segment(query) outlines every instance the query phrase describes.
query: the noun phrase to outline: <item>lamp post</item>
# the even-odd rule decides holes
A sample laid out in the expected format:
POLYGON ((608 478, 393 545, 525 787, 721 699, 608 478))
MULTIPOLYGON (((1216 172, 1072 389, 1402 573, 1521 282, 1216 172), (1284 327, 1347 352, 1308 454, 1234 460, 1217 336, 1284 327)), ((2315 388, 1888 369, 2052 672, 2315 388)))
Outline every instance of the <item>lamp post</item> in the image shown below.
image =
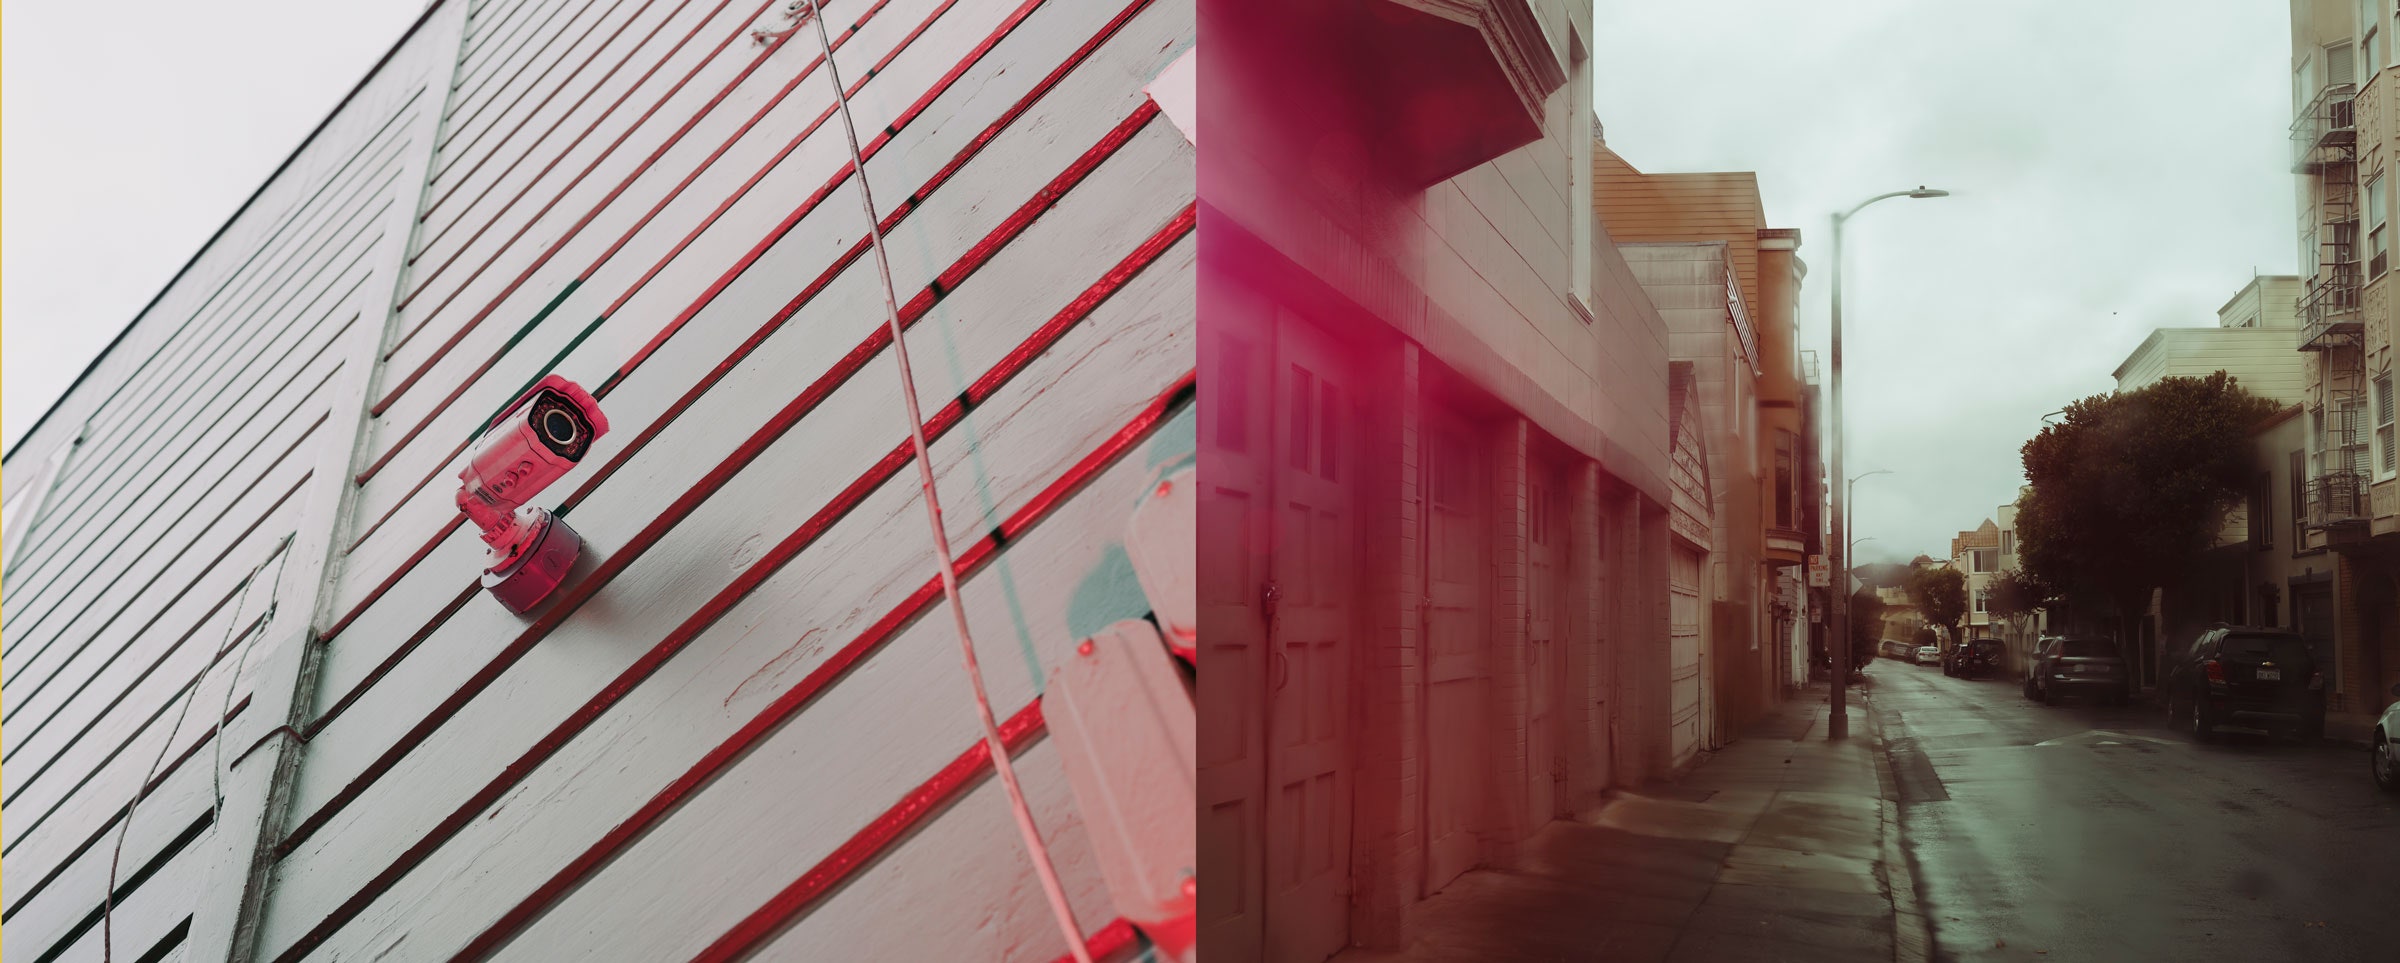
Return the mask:
MULTIPOLYGON (((1881 474, 1893 474, 1895 470, 1877 469, 1847 478, 1845 501, 1854 505, 1855 485, 1859 480, 1881 474)), ((1846 541, 1844 557, 1845 561, 1854 559, 1856 545, 1868 541, 1874 541, 1873 536, 1862 538, 1852 537, 1846 541)))
MULTIPOLYGON (((1921 186, 1915 189, 1891 192, 1873 196, 1832 217, 1832 267, 1830 327, 1830 389, 1833 427, 1830 440, 1830 468, 1835 478, 1843 477, 1842 457, 1846 423, 1843 404, 1841 304, 1842 230, 1845 222, 1871 204, 1896 197, 1929 198, 1949 196, 1947 191, 1921 186)), ((1845 739, 1848 734, 1846 707, 1847 683, 1850 668, 1849 583, 1848 548, 1831 567, 1838 581, 1833 596, 1832 645, 1832 686, 1827 734, 1829 739, 1845 739)), ((1834 544, 1845 544, 1844 510, 1848 492, 1833 504, 1830 518, 1834 544)))

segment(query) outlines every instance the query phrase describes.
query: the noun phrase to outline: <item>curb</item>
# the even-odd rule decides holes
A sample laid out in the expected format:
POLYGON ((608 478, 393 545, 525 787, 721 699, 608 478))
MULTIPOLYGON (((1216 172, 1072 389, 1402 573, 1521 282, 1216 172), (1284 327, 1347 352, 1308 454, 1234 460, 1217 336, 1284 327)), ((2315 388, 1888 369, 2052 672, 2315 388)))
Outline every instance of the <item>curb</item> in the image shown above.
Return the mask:
POLYGON ((1901 836, 1898 787, 1884 743, 1879 717, 1868 699, 1863 697, 1870 754, 1877 776, 1880 800, 1883 857, 1879 862, 1878 872, 1883 878, 1887 897, 1893 906, 1893 960, 1897 963, 1930 963, 1932 943, 1930 919, 1922 912, 1915 872, 1915 856, 1901 836))

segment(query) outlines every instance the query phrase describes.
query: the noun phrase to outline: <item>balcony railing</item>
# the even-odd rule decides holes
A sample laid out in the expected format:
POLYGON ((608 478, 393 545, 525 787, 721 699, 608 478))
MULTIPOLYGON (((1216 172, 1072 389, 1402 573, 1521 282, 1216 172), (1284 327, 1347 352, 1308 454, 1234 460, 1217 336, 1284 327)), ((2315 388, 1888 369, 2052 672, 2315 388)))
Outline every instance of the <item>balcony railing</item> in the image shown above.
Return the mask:
POLYGON ((2321 264, 2318 275, 2310 279, 2299 305, 2302 324, 2299 346, 2302 350, 2319 350, 2356 345, 2362 330, 2360 293, 2362 277, 2357 262, 2321 264))
POLYGON ((2369 520, 2368 487, 2363 473, 2347 471, 2334 471, 2309 479, 2304 490, 2306 527, 2311 530, 2321 530, 2365 523, 2369 520))
POLYGON ((2320 173, 2331 165, 2354 163, 2356 156, 2355 96, 2358 89, 2351 83, 2326 85, 2299 113, 2290 128, 2295 150, 2294 171, 2302 173, 2320 173))

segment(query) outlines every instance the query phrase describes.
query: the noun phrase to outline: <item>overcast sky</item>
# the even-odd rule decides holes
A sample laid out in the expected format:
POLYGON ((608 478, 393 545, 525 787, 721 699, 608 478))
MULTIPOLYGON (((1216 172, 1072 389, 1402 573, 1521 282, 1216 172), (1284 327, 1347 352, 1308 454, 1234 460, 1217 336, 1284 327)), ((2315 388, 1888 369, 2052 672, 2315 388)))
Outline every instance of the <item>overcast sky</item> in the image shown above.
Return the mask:
POLYGON ((0 306, 5 342, 0 361, 0 445, 13 443, 396 41, 423 8, 420 0, 211 0, 207 2, 44 0, 6 0, 0 51, 0 245, 5 250, 0 306))
POLYGON ((1957 192, 1951 199, 1883 201, 1848 225, 1844 302, 1849 474, 1893 469, 1857 484, 1858 557, 1947 555, 1949 538, 2013 500, 2023 480, 2019 449, 2048 414, 2075 398, 2113 388, 2111 373, 2155 326, 2214 326, 2215 310, 2254 275, 2294 272, 2298 249, 2287 136, 2291 97, 2287 4, 2225 0, 2010 0, 2003 2, 1716 0, 1601 2, 1595 15, 1596 106, 1610 146, 1643 171, 1756 170, 1771 222, 1803 232, 1803 347, 1826 349, 1831 258, 1830 214, 1875 194, 1924 184, 1957 192))
MULTIPOLYGON (((1757 170, 1773 223, 1803 231, 1805 344, 1823 350, 1831 261, 1828 213, 1872 194, 1924 183, 1958 192, 1946 200, 1885 202, 1852 223, 1846 298, 1851 473, 1895 469, 1859 484, 1860 556, 1946 554, 1948 537, 1989 517, 2022 483, 2018 449, 2047 411, 2112 385, 2109 374, 2154 326, 2214 324, 2214 310, 2256 272, 2289 273, 2297 260, 2285 126, 2290 112, 2286 5, 2209 0, 2020 0, 1976 5, 1895 0, 1794 3, 1784 0, 1600 1, 1596 16, 1597 107, 1610 144, 1645 171, 1757 170)), ((13 442, 397 38, 422 7, 411 0, 225 0, 214 4, 8 0, 1 62, 6 155, 0 166, 6 338, 2 441, 13 442)))

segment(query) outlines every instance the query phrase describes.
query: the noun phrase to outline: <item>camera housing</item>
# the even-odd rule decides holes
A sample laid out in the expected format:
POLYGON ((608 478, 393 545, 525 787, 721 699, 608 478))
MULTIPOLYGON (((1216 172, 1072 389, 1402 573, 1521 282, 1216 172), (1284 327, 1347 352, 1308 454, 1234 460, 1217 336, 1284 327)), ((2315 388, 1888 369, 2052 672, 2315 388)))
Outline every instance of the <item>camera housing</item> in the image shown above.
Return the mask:
POLYGON ((580 553, 580 538, 563 520, 526 502, 571 471, 608 429, 607 418, 589 391, 554 373, 541 379, 501 411, 471 448, 456 498, 457 507, 479 527, 489 555, 480 583, 509 610, 520 615, 536 605, 560 584, 580 553))

